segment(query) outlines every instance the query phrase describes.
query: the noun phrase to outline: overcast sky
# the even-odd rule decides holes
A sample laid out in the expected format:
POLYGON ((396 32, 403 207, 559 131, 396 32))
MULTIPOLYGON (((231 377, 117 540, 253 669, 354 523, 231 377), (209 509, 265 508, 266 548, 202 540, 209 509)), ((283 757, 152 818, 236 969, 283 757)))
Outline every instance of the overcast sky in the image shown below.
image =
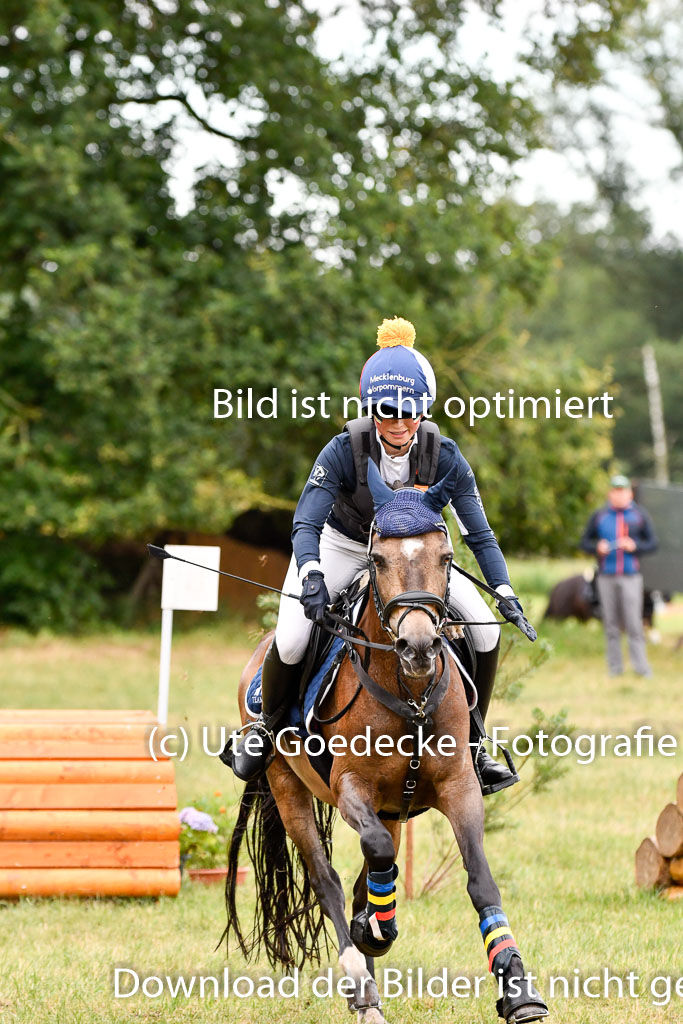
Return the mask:
MULTIPOLYGON (((683 241, 683 206, 680 182, 675 179, 674 169, 681 164, 681 153, 669 132, 656 126, 657 107, 655 94, 645 82, 629 69, 622 58, 610 58, 609 87, 600 87, 593 92, 603 105, 615 113, 614 128, 617 151, 632 169, 636 181, 643 183, 637 202, 650 213, 656 237, 661 238, 671 232, 683 241)), ((542 85, 515 57, 525 48, 526 29, 531 17, 535 31, 543 30, 542 0, 507 0, 502 6, 503 17, 500 26, 492 23, 473 2, 462 29, 459 41, 470 65, 482 62, 496 78, 504 79, 521 73, 533 92, 542 85)), ((519 182, 514 191, 519 202, 530 203, 537 199, 551 199, 565 209, 573 202, 591 199, 595 192, 585 168, 585 156, 599 163, 599 157, 587 135, 583 153, 542 150, 516 166, 519 182)), ((188 125, 182 131, 174 167, 174 194, 181 208, 187 208, 193 179, 198 167, 216 160, 231 161, 231 145, 188 125)), ((344 58, 351 61, 361 53, 366 42, 356 0, 310 0, 323 13, 342 6, 340 15, 325 20, 319 34, 320 52, 329 59, 344 58)))

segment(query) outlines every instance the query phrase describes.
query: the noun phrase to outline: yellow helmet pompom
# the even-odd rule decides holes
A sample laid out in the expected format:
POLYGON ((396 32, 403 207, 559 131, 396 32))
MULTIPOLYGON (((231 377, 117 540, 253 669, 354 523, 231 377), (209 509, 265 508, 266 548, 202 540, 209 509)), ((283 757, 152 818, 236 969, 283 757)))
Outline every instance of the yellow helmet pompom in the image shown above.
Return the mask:
POLYGON ((377 344, 380 348, 402 346, 412 348, 414 344, 416 333, 415 327, 411 322, 399 317, 395 317, 391 319, 385 318, 377 330, 377 344))

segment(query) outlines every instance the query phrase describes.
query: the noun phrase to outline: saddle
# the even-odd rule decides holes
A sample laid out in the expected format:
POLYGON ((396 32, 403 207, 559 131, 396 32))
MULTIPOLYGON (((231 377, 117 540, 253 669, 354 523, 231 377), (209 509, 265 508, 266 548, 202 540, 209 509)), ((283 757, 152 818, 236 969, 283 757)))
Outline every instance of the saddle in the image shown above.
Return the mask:
MULTIPOLYGON (((307 691, 313 677, 329 655, 334 644, 338 642, 334 635, 316 623, 313 628, 303 665, 299 689, 299 709, 305 722, 304 706, 307 691)), ((356 626, 365 610, 370 591, 369 574, 364 570, 348 587, 340 593, 339 597, 332 607, 333 612, 346 618, 356 626)), ((343 658, 341 656, 336 666, 337 672, 343 658)), ((320 691, 326 690, 325 680, 320 691)))
MULTIPOLYGON (((346 652, 343 640, 314 623, 302 668, 297 698, 285 717, 284 724, 297 728, 303 739, 315 726, 314 707, 321 703, 331 690, 346 652)), ((353 581, 334 604, 333 610, 355 625, 361 617, 368 600, 369 590, 368 574, 364 573, 353 581)), ((261 668, 259 666, 248 687, 246 697, 246 711, 254 718, 261 713, 261 668)))

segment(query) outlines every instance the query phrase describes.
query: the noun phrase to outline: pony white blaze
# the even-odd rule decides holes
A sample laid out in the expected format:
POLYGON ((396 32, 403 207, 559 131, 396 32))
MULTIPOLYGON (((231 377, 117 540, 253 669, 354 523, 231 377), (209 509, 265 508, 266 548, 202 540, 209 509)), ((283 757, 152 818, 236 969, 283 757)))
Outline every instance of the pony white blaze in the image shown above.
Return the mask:
POLYGON ((401 544, 401 552, 406 559, 411 560, 418 556, 423 551, 424 545, 423 541, 418 538, 412 537, 403 540, 401 544))

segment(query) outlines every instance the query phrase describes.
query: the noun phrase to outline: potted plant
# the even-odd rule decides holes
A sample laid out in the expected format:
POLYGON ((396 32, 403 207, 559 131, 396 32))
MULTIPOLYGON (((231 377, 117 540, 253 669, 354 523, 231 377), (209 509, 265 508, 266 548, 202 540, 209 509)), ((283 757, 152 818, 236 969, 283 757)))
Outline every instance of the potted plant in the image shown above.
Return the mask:
MULTIPOLYGON (((181 829, 180 838, 180 857, 181 871, 186 867, 191 880, 208 884, 223 882, 227 874, 227 849, 233 827, 225 807, 220 804, 221 792, 217 791, 212 799, 203 799, 196 801, 194 806, 184 807, 180 812, 181 829)), ((248 868, 238 868, 237 884, 244 881, 248 868)))

